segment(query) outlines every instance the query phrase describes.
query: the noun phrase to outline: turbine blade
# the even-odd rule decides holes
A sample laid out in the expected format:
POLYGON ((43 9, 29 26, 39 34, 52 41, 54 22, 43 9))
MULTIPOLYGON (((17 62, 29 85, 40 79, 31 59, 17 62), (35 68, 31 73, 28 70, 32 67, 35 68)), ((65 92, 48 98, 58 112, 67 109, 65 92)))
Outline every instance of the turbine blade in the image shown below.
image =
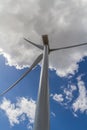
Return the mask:
POLYGON ((5 94, 18 84, 30 71, 40 62, 43 56, 43 54, 40 54, 30 67, 18 80, 9 87, 2 93, 1 92, 0 96, 3 96, 5 94))
POLYGON ((29 40, 28 39, 24 38, 24 40, 33 45, 39 48, 39 49, 43 50, 43 46, 39 45, 35 44, 37 43, 32 42, 29 40))
POLYGON ((69 46, 59 48, 51 49, 50 48, 50 52, 60 50, 68 49, 77 47, 82 46, 83 46, 87 45, 87 43, 84 43, 80 44, 69 46))

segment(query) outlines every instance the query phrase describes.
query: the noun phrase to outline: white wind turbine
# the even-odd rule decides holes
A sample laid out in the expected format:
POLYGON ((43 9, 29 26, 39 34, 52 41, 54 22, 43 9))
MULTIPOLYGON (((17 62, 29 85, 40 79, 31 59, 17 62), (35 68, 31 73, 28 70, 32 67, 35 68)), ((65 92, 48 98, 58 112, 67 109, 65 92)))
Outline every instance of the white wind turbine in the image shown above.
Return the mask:
POLYGON ((43 45, 44 46, 40 45, 37 45, 37 44, 30 41, 25 38, 24 39, 31 44, 42 50, 43 52, 44 53, 40 54, 30 67, 20 78, 7 89, 1 94, 0 95, 1 96, 3 96, 5 94, 18 84, 32 69, 42 60, 42 67, 41 69, 40 80, 38 94, 37 102, 36 107, 35 118, 33 130, 50 130, 50 121, 49 116, 50 118, 49 113, 49 89, 48 85, 49 87, 48 74, 48 56, 51 52, 59 50, 72 48, 80 46, 87 45, 87 43, 84 43, 76 45, 64 47, 52 49, 51 50, 49 46, 48 35, 42 35, 43 45))

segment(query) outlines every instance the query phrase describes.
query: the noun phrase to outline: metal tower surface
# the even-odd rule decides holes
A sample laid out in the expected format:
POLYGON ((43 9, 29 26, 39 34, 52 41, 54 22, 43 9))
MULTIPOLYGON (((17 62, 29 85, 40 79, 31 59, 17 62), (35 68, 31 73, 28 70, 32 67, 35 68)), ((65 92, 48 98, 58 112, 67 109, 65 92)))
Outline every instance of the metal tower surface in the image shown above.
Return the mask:
POLYGON ((48 42, 46 34, 44 37, 43 35, 44 49, 43 54, 42 67, 40 77, 39 89, 38 94, 36 109, 35 115, 35 119, 34 128, 33 130, 49 130, 49 90, 48 83, 49 85, 48 80, 48 50, 49 52, 48 47, 48 42))

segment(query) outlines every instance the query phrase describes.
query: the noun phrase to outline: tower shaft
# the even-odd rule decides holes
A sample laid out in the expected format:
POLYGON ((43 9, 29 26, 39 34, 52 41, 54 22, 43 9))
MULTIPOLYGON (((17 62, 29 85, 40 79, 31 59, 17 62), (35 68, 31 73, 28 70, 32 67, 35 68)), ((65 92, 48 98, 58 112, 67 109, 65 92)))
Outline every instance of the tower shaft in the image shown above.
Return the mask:
POLYGON ((49 130, 49 94, 48 79, 48 45, 46 45, 48 44, 44 45, 43 60, 42 63, 42 67, 40 77, 40 81, 38 95, 36 107, 35 117, 34 128, 33 130, 49 130))

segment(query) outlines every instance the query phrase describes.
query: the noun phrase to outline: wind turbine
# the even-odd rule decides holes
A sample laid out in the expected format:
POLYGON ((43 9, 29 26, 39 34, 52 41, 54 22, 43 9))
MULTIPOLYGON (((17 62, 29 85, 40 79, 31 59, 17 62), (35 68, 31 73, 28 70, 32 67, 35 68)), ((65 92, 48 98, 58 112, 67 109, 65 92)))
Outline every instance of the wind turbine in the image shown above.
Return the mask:
POLYGON ((43 45, 44 46, 40 45, 39 45, 28 40, 29 39, 24 38, 27 42, 35 46, 43 51, 43 53, 39 55, 27 71, 14 83, 7 89, 1 94, 0 95, 1 96, 3 96, 5 94, 18 84, 32 69, 42 60, 42 66, 40 75, 40 79, 39 86, 38 95, 36 107, 35 117, 33 130, 50 130, 50 120, 49 116, 50 118, 49 113, 49 89, 48 85, 49 87, 48 74, 48 66, 49 64, 48 59, 48 55, 52 52, 60 50, 68 49, 81 46, 87 45, 87 43, 84 43, 71 46, 64 47, 58 48, 50 49, 49 44, 48 35, 42 35, 43 45))

